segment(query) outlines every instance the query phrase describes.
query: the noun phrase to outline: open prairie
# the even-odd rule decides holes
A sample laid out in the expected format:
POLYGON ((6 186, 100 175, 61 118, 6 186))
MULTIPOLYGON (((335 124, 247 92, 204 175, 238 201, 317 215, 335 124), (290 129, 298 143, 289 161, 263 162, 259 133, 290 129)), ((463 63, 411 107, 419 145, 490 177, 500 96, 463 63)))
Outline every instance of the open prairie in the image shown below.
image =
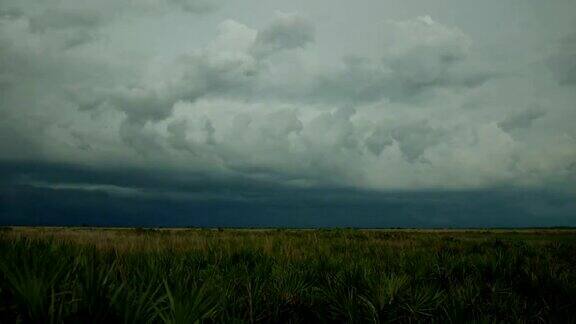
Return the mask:
POLYGON ((348 229, 316 230, 160 229, 4 228, 0 233, 0 315, 3 322, 81 323, 94 322, 150 323, 237 322, 258 323, 297 322, 442 322, 576 322, 576 232, 570 229, 544 230, 362 230, 348 229))

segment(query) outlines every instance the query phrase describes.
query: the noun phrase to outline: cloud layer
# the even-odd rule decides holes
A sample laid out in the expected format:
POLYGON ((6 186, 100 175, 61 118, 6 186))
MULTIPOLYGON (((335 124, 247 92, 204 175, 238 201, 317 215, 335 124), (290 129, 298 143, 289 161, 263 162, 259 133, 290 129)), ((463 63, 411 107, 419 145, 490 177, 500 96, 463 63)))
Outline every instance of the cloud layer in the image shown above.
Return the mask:
MULTIPOLYGON (((176 192, 188 175, 203 175, 226 187, 238 181, 294 190, 359 190, 372 192, 450 190, 548 190, 574 194, 576 179, 576 119, 574 69, 574 35, 560 27, 549 35, 565 34, 556 40, 538 35, 530 42, 503 45, 495 32, 488 39, 472 27, 470 32, 429 15, 415 15, 403 18, 381 18, 374 22, 378 37, 357 40, 374 44, 372 51, 354 47, 347 53, 325 54, 347 40, 323 40, 326 25, 310 10, 265 12, 255 23, 225 14, 229 3, 193 0, 111 1, 0 1, 0 161, 7 163, 22 161, 79 166, 100 170, 147 170, 152 173, 169 174, 176 192), (516 56, 524 49, 523 44, 548 44, 551 50, 516 56)), ((104 179, 48 179, 20 174, 7 182, 52 189, 109 191, 129 195, 142 190, 142 184, 117 184, 104 179)))

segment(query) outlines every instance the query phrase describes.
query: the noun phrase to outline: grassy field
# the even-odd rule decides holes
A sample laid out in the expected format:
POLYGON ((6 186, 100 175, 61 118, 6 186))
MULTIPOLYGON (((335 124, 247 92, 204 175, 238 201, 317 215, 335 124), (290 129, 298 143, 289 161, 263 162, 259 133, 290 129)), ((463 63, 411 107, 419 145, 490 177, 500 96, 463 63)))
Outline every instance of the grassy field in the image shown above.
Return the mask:
POLYGON ((408 322, 460 323, 465 322, 543 322, 576 323, 576 232, 572 230, 505 230, 475 231, 363 230, 215 230, 199 229, 177 230, 113 229, 15 228, 0 231, 0 323, 88 323, 92 322, 121 323, 193 323, 198 322, 237 323, 408 322))

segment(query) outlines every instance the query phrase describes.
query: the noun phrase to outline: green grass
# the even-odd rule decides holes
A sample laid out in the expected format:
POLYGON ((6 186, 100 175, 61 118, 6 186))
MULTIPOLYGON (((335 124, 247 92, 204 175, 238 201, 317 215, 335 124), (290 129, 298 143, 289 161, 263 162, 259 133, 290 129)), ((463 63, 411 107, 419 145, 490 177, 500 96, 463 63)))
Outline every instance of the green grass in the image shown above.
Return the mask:
POLYGON ((0 232, 0 322, 50 323, 318 323, 435 322, 439 323, 486 322, 526 323, 539 322, 576 323, 576 232, 570 230, 458 231, 360 230, 185 230, 17 228, 0 232))

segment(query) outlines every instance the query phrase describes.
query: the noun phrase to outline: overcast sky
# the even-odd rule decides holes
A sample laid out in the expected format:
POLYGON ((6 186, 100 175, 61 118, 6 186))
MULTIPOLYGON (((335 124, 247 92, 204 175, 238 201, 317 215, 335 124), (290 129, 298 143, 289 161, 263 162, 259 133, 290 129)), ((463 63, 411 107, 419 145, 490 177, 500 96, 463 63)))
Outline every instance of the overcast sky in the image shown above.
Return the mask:
POLYGON ((386 0, 288 0, 0 0, 0 223, 246 226, 497 226, 576 225, 576 3, 572 0, 386 0))

